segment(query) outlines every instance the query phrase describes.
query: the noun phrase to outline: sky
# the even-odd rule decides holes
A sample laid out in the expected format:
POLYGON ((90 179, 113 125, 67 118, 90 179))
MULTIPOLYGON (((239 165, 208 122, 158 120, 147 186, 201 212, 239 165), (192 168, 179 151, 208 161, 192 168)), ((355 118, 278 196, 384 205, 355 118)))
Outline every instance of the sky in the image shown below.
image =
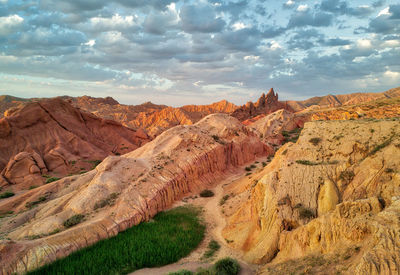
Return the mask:
POLYGON ((272 86, 282 100, 298 100, 320 95, 356 92, 380 92, 400 85, 400 5, 398 0, 375 0, 369 1, 325 0, 321 1, 305 0, 274 1, 270 0, 179 0, 4 0, 0 0, 0 93, 21 97, 49 97, 63 95, 77 96, 86 95, 98 97, 112 96, 123 104, 139 104, 147 101, 175 106, 187 104, 207 104, 224 99, 240 105, 257 98, 272 86))

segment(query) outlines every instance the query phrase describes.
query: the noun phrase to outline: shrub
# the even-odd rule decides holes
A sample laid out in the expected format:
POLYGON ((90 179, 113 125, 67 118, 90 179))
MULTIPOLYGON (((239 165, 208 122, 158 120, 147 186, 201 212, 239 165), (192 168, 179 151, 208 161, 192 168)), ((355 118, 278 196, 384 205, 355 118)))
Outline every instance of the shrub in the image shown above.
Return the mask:
POLYGON ((4 192, 0 194, 0 199, 7 198, 11 197, 15 195, 15 193, 7 191, 8 192, 4 192))
POLYGON ((71 217, 64 222, 64 226, 67 228, 69 228, 80 223, 83 220, 84 216, 85 215, 80 214, 76 214, 78 215, 75 215, 71 217))
POLYGON ((353 179, 355 175, 353 171, 347 170, 341 172, 339 178, 347 183, 350 183, 353 179))
POLYGON ((25 206, 26 206, 26 208, 30 209, 45 201, 46 201, 47 198, 45 197, 39 197, 36 201, 28 202, 27 202, 25 206))
POLYGON ((214 256, 215 252, 219 250, 221 246, 220 245, 217 241, 213 240, 209 241, 208 250, 204 253, 203 258, 209 258, 213 256, 214 256))
POLYGON ((214 196, 214 192, 208 189, 206 189, 202 191, 201 190, 200 195, 202 197, 212 197, 214 196))
POLYGON ((250 168, 256 168, 256 165, 252 164, 251 166, 250 164, 250 168))
POLYGON ((215 135, 212 135, 212 137, 214 140, 214 141, 218 142, 219 140, 219 136, 215 135))
POLYGON ((184 270, 180 270, 175 272, 171 272, 166 275, 191 275, 195 274, 191 271, 187 270, 182 269, 184 270))
POLYGON ((214 266, 217 275, 234 275, 238 274, 240 270, 240 266, 238 262, 234 259, 228 257, 217 261, 214 266))
POLYGON ((318 165, 314 162, 312 162, 308 160, 296 160, 296 163, 304 165, 312 165, 310 166, 314 165, 318 165))
POLYGON ((29 187, 29 191, 30 190, 37 188, 38 186, 33 185, 29 187))
POLYGON ((99 201, 95 203, 94 207, 94 211, 95 210, 99 208, 102 208, 108 205, 111 206, 114 204, 116 199, 117 199, 118 195, 118 193, 111 193, 108 197, 99 201))
POLYGON ((222 197, 219 203, 219 205, 221 205, 222 206, 226 201, 227 200, 229 199, 229 195, 226 195, 222 197))
POLYGON ((247 167, 245 167, 245 171, 251 171, 253 169, 249 166, 247 167))
POLYGON ((61 178, 55 177, 49 177, 51 178, 47 178, 46 183, 47 184, 58 180, 61 178))
POLYGON ((300 206, 299 209, 299 217, 302 219, 314 218, 314 214, 312 210, 303 206, 300 206))
POLYGON ((321 138, 315 137, 316 138, 312 138, 308 141, 311 143, 315 146, 319 144, 322 140, 321 138))
POLYGON ((262 166, 264 167, 268 164, 266 162, 262 162, 262 166))

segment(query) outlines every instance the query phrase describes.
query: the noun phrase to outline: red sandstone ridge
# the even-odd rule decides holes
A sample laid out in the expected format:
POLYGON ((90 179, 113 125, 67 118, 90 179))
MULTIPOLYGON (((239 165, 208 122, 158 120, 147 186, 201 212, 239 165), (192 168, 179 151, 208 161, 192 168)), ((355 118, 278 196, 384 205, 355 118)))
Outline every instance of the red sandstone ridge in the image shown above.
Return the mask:
POLYGON ((0 120, 0 177, 0 186, 10 185, 11 189, 16 190, 23 189, 42 184, 44 180, 43 175, 50 174, 56 176, 64 176, 70 173, 77 173, 91 169, 95 164, 111 154, 122 154, 133 150, 150 140, 143 131, 137 131, 127 128, 116 122, 96 117, 95 115, 80 111, 61 99, 51 99, 28 103, 0 120))
POLYGON ((172 127, 179 125, 191 125, 197 122, 204 117, 210 114, 217 113, 232 113, 237 107, 237 106, 225 100, 208 105, 188 105, 180 107, 170 107, 163 105, 158 105, 148 102, 138 105, 126 105, 120 104, 112 98, 96 98, 86 96, 77 98, 69 97, 65 97, 76 107, 91 112, 100 117, 118 121, 124 125, 133 129, 143 128, 151 137, 156 137, 164 131, 172 127))
POLYGON ((293 111, 291 107, 284 103, 278 100, 278 95, 274 91, 272 87, 266 95, 263 93, 256 103, 248 102, 244 105, 235 110, 231 115, 235 117, 241 121, 244 121, 255 117, 269 114, 281 109, 284 109, 289 111, 293 111))

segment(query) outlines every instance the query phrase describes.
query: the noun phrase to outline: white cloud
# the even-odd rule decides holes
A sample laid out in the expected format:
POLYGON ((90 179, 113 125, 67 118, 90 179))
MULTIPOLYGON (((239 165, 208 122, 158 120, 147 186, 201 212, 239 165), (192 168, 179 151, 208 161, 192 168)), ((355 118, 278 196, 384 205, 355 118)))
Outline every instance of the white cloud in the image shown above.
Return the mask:
POLYGON ((307 4, 303 4, 305 5, 299 5, 297 9, 297 11, 303 12, 308 10, 308 8, 309 8, 307 4))
POLYGON ((0 35, 7 35, 12 33, 18 30, 19 27, 22 26, 24 19, 18 15, 14 14, 16 15, 12 15, 4 17, 0 17, 0 35))
POLYGON ((389 78, 396 79, 400 79, 400 72, 398 72, 387 70, 384 74, 384 76, 389 78))
POLYGON ((94 17, 89 20, 90 27, 94 30, 103 31, 119 30, 126 29, 132 27, 136 25, 136 17, 131 15, 129 16, 122 16, 118 14, 116 14, 111 17, 107 18, 103 17, 94 17))
POLYGON ((232 27, 235 31, 240 30, 246 28, 250 27, 248 26, 250 25, 247 25, 242 22, 237 22, 233 24, 232 27))
POLYGON ((295 2, 291 0, 289 0, 284 4, 287 6, 291 6, 295 4, 295 2))
POLYGON ((384 15, 391 15, 390 10, 389 12, 390 8, 389 7, 385 7, 387 8, 381 10, 378 14, 377 17, 384 15))
POLYGON ((358 48, 367 49, 372 47, 372 45, 371 40, 367 39, 361 39, 357 41, 357 44, 358 48))

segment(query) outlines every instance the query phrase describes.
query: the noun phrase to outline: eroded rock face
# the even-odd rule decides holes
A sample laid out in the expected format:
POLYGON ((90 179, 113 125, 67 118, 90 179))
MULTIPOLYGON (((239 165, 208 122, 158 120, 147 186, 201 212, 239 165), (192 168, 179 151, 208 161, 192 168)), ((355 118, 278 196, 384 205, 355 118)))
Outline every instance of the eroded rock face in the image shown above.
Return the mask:
POLYGON ((138 105, 126 105, 120 104, 116 101, 110 98, 106 99, 85 96, 75 98, 69 97, 67 98, 74 106, 93 113, 103 118, 112 119, 121 123, 133 129, 144 129, 150 136, 154 137, 160 134, 164 131, 172 127, 179 125, 191 125, 197 122, 204 117, 213 113, 232 113, 237 107, 237 106, 225 100, 208 105, 188 105, 176 108, 163 105, 158 105, 148 102, 138 105))
POLYGON ((357 121, 319 121, 306 123, 299 139, 295 144, 287 143, 278 151, 273 160, 264 170, 264 176, 253 189, 251 199, 246 202, 229 218, 227 227, 223 231, 224 238, 233 241, 232 246, 245 251, 247 260, 259 263, 267 263, 271 261, 261 273, 274 274, 273 265, 315 254, 329 255, 356 245, 361 249, 360 255, 351 254, 344 264, 349 273, 364 274, 396 274, 400 269, 399 251, 400 247, 400 206, 398 197, 400 193, 400 178, 399 174, 400 160, 397 156, 400 152, 400 124, 398 120, 375 121, 367 120, 357 121))
POLYGON ((174 127, 159 135, 156 139, 133 151, 122 156, 109 156, 94 170, 83 175, 68 177, 0 202, 0 211, 6 212, 12 208, 19 215, 2 219, 0 224, 3 235, 13 241, 3 241, 0 245, 0 265, 4 272, 21 271, 34 268, 47 262, 52 261, 57 257, 64 256, 79 248, 89 245, 101 239, 112 236, 127 228, 147 220, 168 207, 176 200, 189 193, 197 193, 210 186, 236 170, 237 167, 252 161, 258 156, 264 156, 273 153, 273 149, 260 141, 256 135, 234 118, 221 114, 214 114, 206 117, 194 125, 174 127), (85 214, 85 222, 65 231, 63 221, 76 214, 85 214), (29 210, 26 208, 42 197, 46 199, 29 210), (33 236, 42 237, 36 240, 27 240, 33 236), (118 196, 114 201, 109 200, 110 196, 118 196), (61 232, 53 234, 58 228, 61 232), (106 202, 100 208, 101 202, 106 202))
POLYGON ((55 175, 63 176, 69 173, 77 173, 83 170, 91 169, 93 165, 92 161, 104 159, 107 155, 124 153, 135 149, 149 141, 149 137, 142 131, 135 131, 127 128, 116 122, 99 118, 91 114, 80 111, 61 99, 52 99, 29 103, 14 112, 9 116, 0 119, 0 166, 1 174, 8 183, 12 184, 11 188, 17 190, 29 186, 28 184, 40 185, 43 181, 41 175, 48 172, 55 175))
POLYGON ((281 109, 264 117, 260 118, 254 122, 248 124, 248 127, 255 130, 260 136, 263 141, 270 144, 280 145, 285 141, 285 137, 282 134, 284 131, 287 132, 293 131, 294 129, 303 127, 305 122, 309 120, 308 116, 304 116, 300 114, 295 114, 283 109, 281 109))
POLYGON ((278 100, 278 95, 274 91, 272 87, 267 94, 268 95, 262 94, 256 103, 249 102, 242 106, 236 109, 231 115, 235 117, 241 121, 244 121, 260 115, 266 115, 274 112, 281 109, 285 109, 292 112, 292 108, 286 104, 278 100))

